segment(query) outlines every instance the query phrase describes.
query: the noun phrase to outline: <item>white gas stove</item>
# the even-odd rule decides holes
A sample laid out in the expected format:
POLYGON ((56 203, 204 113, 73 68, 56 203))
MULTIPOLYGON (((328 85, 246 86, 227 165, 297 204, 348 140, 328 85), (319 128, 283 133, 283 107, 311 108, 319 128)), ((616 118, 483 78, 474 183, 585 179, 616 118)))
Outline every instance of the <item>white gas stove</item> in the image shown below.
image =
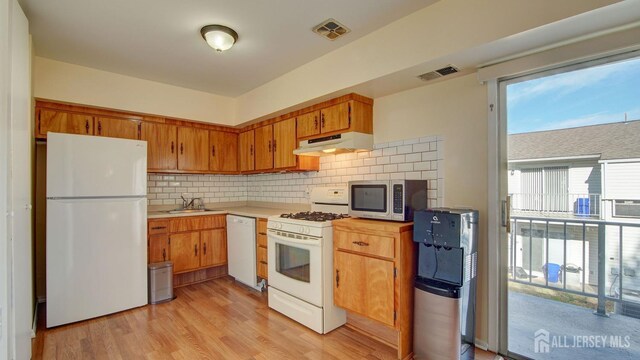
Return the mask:
POLYGON ((333 288, 332 283, 333 261, 333 245, 332 220, 347 217, 348 205, 347 189, 340 187, 323 187, 313 189, 311 196, 311 211, 294 214, 285 214, 269 217, 267 227, 268 247, 269 307, 322 334, 326 333, 346 323, 346 312, 333 304, 333 288))

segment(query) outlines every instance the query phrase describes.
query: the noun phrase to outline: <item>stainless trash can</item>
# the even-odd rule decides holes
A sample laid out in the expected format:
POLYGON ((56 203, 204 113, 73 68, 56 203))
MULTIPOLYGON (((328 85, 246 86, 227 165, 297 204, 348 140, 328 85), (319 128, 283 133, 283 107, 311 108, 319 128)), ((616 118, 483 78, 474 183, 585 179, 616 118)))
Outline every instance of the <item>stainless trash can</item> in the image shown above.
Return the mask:
POLYGON ((174 299, 173 286, 173 263, 169 260, 164 262, 152 263, 148 265, 148 299, 150 304, 156 304, 170 301, 174 299))

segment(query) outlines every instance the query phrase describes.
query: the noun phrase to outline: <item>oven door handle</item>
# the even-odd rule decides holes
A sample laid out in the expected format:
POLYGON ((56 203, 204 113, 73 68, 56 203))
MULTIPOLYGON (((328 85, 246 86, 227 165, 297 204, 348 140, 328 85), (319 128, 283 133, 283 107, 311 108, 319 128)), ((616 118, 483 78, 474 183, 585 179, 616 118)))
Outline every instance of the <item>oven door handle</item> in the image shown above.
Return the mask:
POLYGON ((317 247, 321 246, 321 242, 320 239, 316 240, 308 241, 310 240, 303 240, 286 237, 279 235, 278 235, 272 230, 268 230, 268 239, 272 238, 275 240, 280 243, 284 243, 297 244, 317 247))

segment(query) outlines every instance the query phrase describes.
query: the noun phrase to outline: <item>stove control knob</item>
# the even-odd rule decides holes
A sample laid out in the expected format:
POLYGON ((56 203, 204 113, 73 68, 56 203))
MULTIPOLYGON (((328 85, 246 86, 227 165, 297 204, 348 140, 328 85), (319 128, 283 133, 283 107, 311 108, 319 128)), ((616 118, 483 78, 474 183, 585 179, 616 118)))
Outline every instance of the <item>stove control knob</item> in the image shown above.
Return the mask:
POLYGON ((305 226, 300 226, 299 232, 303 234, 307 233, 305 232, 306 228, 305 226))
POLYGON ((280 223, 274 223, 273 225, 274 229, 280 229, 282 228, 282 224, 280 223))

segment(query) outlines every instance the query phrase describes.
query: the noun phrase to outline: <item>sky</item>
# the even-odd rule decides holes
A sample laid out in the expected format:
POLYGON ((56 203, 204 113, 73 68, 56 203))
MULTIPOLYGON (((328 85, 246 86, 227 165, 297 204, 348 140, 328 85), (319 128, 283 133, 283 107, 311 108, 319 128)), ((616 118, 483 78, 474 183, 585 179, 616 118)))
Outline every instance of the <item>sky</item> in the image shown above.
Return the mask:
POLYGON ((640 120, 640 58, 573 71, 507 85, 507 103, 508 133, 510 134, 567 128, 624 121, 626 112, 628 120, 640 120))

